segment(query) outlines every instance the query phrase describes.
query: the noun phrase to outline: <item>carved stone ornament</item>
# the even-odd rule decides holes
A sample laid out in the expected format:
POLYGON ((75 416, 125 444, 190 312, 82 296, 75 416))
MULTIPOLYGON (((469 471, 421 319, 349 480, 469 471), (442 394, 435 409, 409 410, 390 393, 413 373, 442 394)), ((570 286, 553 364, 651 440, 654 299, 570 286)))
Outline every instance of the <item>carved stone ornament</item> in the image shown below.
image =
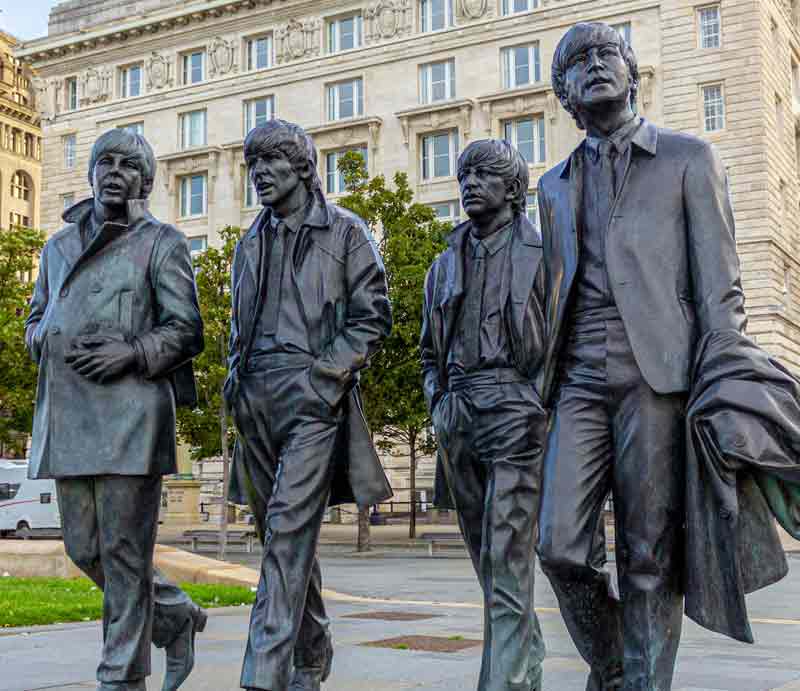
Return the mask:
POLYGON ((156 90, 172 86, 174 81, 172 77, 172 64, 165 56, 155 52, 153 52, 146 62, 146 73, 148 90, 156 90))
POLYGON ((320 43, 319 38, 320 21, 315 19, 301 21, 293 20, 276 31, 276 62, 281 63, 306 57, 312 57, 320 55, 320 43))
POLYGON ((229 41, 217 36, 209 46, 210 66, 210 75, 215 76, 224 75, 236 70, 235 55, 235 47, 233 41, 229 41))
POLYGON ((102 102, 107 100, 111 97, 112 91, 112 76, 111 71, 107 68, 103 68, 99 70, 94 68, 90 68, 82 75, 82 96, 81 103, 85 105, 89 105, 102 102))
POLYGON ((368 8, 365 12, 366 25, 365 38, 367 44, 402 36, 411 33, 411 5, 410 0, 381 0, 368 8))
POLYGON ((460 4, 463 16, 469 19, 480 19, 487 13, 488 5, 488 0, 460 0, 460 4))
POLYGON ((42 120, 50 120, 56 115, 56 107, 55 100, 56 90, 54 80, 48 80, 38 77, 34 77, 31 82, 34 92, 35 106, 39 113, 42 120))

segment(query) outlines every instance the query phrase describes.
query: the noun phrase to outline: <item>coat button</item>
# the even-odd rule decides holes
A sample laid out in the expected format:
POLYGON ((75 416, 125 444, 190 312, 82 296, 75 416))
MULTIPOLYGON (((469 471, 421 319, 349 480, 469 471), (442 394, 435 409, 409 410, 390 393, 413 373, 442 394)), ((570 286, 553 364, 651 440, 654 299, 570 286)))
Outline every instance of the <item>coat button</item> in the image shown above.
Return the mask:
POLYGON ((60 297, 64 298, 68 296, 69 294, 69 288, 67 287, 62 287, 59 293, 60 297))
POLYGON ((731 520, 733 516, 733 512, 729 508, 725 507, 719 510, 719 514, 720 518, 727 521, 731 520))
POLYGON ((737 433, 734 438, 733 444, 738 448, 742 448, 746 446, 746 440, 745 436, 741 433, 737 433))
POLYGON ((91 285, 90 290, 93 293, 99 293, 102 291, 102 287, 99 283, 95 283, 91 285))
POLYGON ((50 333, 54 335, 57 335, 61 333, 61 331, 60 327, 55 326, 50 329, 50 333))

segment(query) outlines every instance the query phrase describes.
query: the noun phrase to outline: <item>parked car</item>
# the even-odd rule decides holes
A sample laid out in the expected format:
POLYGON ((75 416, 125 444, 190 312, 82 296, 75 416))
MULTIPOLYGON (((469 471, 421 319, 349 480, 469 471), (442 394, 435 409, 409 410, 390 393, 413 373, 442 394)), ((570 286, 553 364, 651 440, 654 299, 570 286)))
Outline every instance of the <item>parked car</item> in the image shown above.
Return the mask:
POLYGON ((0 537, 12 536, 26 538, 41 534, 59 533, 61 528, 61 521, 56 498, 55 480, 30 480, 27 476, 27 461, 0 460, 0 537))

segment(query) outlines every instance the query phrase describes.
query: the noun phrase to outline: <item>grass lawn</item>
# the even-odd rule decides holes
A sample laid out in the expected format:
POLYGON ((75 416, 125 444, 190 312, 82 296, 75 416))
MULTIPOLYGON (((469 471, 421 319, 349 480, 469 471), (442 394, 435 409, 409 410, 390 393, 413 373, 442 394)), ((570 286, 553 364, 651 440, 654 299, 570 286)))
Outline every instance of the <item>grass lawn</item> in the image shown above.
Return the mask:
MULTIPOLYGON (((0 628, 98 620, 102 618, 102 594, 93 583, 86 579, 71 579, 41 578, 21 579, 0 577, 0 628)), ((206 608, 246 604, 252 604, 255 594, 248 587, 220 585, 205 585, 186 583, 180 585, 196 603, 206 608)))

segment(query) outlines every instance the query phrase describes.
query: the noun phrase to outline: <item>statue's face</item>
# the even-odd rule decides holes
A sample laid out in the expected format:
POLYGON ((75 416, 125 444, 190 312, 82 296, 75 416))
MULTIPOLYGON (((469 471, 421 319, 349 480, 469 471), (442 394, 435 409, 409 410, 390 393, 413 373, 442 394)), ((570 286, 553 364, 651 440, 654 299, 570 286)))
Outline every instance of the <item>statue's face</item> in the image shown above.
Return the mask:
POLYGON ((574 108, 580 113, 602 110, 604 106, 611 108, 615 104, 626 103, 630 96, 631 79, 628 67, 616 42, 610 41, 593 45, 585 50, 574 55, 570 59, 566 75, 566 86, 569 99, 574 108))
POLYGON ((277 150, 249 157, 247 161, 249 174, 258 195, 261 204, 265 206, 278 207, 292 194, 298 185, 305 184, 295 167, 283 153, 277 150))
POLYGON ((100 155, 95 164, 92 175, 92 184, 95 198, 104 206, 115 207, 124 206, 130 200, 145 198, 149 192, 143 174, 145 166, 143 156, 139 154, 127 154, 108 152, 100 155))
POLYGON ((507 187, 504 179, 487 167, 478 165, 461 170, 458 175, 462 205, 471 219, 480 219, 492 216, 505 207, 510 206, 512 196, 507 187))

